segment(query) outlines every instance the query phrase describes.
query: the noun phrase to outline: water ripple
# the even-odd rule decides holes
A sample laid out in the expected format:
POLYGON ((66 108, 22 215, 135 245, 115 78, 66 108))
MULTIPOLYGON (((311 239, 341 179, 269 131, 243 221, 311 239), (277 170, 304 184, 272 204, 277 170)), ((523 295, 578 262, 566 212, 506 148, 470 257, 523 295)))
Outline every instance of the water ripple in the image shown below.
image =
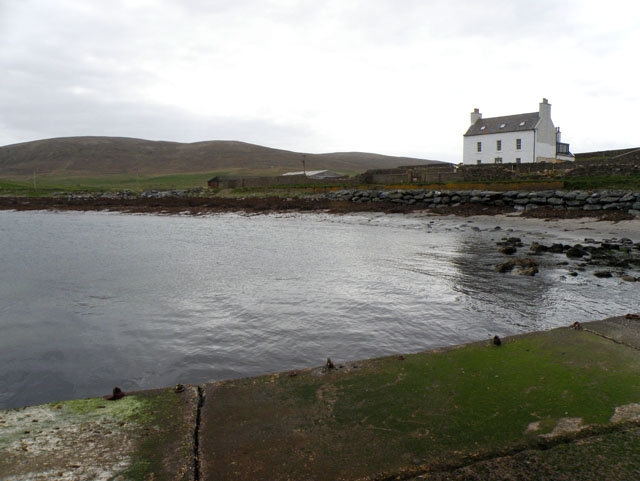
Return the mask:
MULTIPOLYGON (((505 234, 458 219, 362 214, 339 216, 320 215, 246 216, 227 214, 196 218, 84 213, 1 212, 0 262, 4 266, 0 280, 0 408, 104 394, 117 384, 126 390, 207 381, 319 365, 329 356, 338 361, 406 352, 541 329, 638 309, 637 285, 586 276, 565 277, 566 268, 555 267, 553 257, 539 259, 543 266, 536 278, 497 274, 492 267, 503 260, 494 243, 505 234)), ((544 233, 531 232, 532 238, 540 239, 544 233)))

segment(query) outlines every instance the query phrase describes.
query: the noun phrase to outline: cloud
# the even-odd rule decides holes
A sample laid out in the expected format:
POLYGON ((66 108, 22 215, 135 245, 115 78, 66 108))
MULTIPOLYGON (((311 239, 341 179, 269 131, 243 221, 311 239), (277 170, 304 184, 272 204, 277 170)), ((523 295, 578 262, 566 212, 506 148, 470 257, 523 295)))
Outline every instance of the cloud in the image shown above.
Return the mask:
POLYGON ((600 142, 604 148, 634 143, 633 112, 640 107, 640 98, 634 83, 639 70, 631 60, 640 41, 640 7, 627 0, 612 0, 611 8, 604 9, 596 1, 536 2, 498 0, 473 1, 371 0, 247 0, 240 2, 229 0, 114 0, 108 3, 73 0, 0 0, 0 124, 4 126, 0 141, 10 142, 59 135, 101 134, 181 140, 206 140, 223 137, 305 151, 363 150, 402 155, 442 156, 444 160, 459 161, 469 110, 478 106, 487 116, 533 111, 542 96, 549 97, 554 105, 553 116, 575 148, 600 142))

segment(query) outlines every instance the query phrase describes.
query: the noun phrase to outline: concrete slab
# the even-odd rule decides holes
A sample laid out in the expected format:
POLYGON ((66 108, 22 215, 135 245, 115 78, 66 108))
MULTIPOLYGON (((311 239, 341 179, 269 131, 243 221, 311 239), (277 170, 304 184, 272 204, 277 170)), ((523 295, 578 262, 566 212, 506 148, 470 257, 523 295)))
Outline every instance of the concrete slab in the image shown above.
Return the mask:
POLYGON ((187 387, 184 392, 177 394, 171 389, 136 392, 116 401, 107 401, 101 398, 61 402, 0 412, 0 481, 34 480, 123 480, 127 479, 151 480, 193 480, 194 434, 198 396, 196 388, 187 387))
POLYGON ((447 472, 427 473, 406 481, 458 481, 481 480, 504 481, 544 481, 555 480, 578 481, 624 481, 640 479, 640 426, 630 425, 618 430, 607 432, 569 443, 562 443, 545 450, 525 450, 515 454, 482 461, 447 472))
POLYGON ((621 413, 637 416, 640 411, 634 408, 640 401, 640 352, 584 330, 568 328, 507 338, 499 348, 488 342, 437 351, 348 363, 331 370, 315 369, 216 383, 205 386, 205 400, 201 415, 200 438, 201 480, 341 480, 402 478, 450 469, 501 454, 579 437, 611 425, 612 418, 619 422, 621 413))
POLYGON ((629 315, 610 318, 585 324, 585 328, 601 335, 635 348, 640 349, 640 314, 631 314, 629 315))

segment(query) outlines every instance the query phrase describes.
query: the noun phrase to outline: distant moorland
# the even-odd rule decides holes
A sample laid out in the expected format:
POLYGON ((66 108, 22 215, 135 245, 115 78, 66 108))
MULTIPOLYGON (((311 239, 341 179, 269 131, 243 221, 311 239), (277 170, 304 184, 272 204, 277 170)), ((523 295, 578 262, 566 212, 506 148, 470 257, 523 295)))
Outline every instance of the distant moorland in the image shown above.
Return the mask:
POLYGON ((302 170, 303 157, 308 170, 327 169, 349 174, 364 171, 368 169, 389 168, 406 165, 438 163, 430 160, 356 152, 317 154, 306 154, 271 148, 235 141, 210 141, 191 143, 183 143, 112 137, 70 137, 39 140, 0 147, 0 179, 24 180, 35 175, 61 178, 119 176, 167 176, 198 173, 232 175, 277 175, 285 172, 302 170))

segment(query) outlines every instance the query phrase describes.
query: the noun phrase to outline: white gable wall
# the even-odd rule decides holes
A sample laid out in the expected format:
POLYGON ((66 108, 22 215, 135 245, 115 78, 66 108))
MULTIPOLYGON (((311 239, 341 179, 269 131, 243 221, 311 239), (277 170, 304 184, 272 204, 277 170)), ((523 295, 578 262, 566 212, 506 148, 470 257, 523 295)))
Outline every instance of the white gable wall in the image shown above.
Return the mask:
POLYGON ((552 105, 548 103, 547 99, 544 99, 539 105, 539 112, 540 118, 535 128, 536 130, 536 145, 535 152, 536 162, 547 161, 553 161, 556 157, 556 130, 551 118, 550 110, 552 105))
POLYGON ((476 165, 480 159, 482 164, 495 164, 495 157, 502 157, 502 163, 515 163, 517 158, 520 158, 522 163, 529 163, 534 162, 534 131, 521 131, 519 132, 504 132, 504 133, 469 136, 464 136, 463 155, 463 165, 476 165), (516 149, 516 139, 521 139, 521 149, 516 149), (477 143, 482 142, 482 152, 477 152, 477 143), (501 151, 497 151, 497 141, 502 140, 501 151))

